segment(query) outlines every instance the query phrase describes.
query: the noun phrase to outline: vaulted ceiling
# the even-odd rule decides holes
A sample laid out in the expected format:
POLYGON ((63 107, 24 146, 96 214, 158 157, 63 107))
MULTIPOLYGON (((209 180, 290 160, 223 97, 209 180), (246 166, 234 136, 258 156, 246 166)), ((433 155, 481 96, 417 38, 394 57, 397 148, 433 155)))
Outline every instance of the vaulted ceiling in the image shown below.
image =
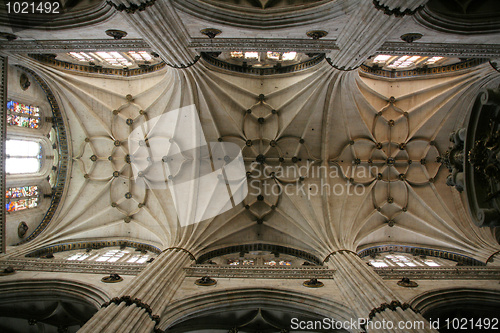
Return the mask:
MULTIPOLYGON (((441 166, 440 157, 449 145, 449 134, 467 123, 468 112, 478 91, 485 86, 499 86, 500 76, 488 63, 461 71, 396 80, 373 75, 360 70, 345 71, 333 68, 352 69, 378 50, 391 46, 383 42, 399 40, 398 25, 415 28, 415 21, 388 16, 368 2, 361 4, 355 1, 300 1, 301 17, 295 17, 284 1, 248 1, 243 4, 190 0, 185 2, 159 1, 154 10, 138 11, 122 20, 115 14, 77 32, 88 41, 92 32, 113 24, 128 31, 131 38, 143 38, 170 65, 152 73, 132 77, 79 73, 40 63, 25 55, 11 54, 12 63, 29 67, 45 80, 56 95, 65 114, 70 136, 72 162, 63 200, 51 223, 35 240, 25 246, 30 249, 80 240, 131 239, 163 248, 181 246, 195 253, 232 245, 251 243, 269 243, 301 249, 323 257, 337 249, 361 250, 375 245, 396 244, 452 250, 484 261, 498 246, 491 229, 480 229, 471 222, 460 193, 446 185, 447 170, 441 166), (168 190, 143 188, 135 182, 128 135, 150 119, 191 104, 196 107, 207 142, 232 142, 241 147, 247 173, 249 194, 242 203, 222 214, 199 223, 180 227, 172 195, 168 190), (233 50, 237 47, 260 51, 273 47, 287 48, 287 40, 293 40, 294 50, 326 53, 331 58, 311 68, 292 73, 264 76, 231 72, 213 66, 202 60, 192 64, 199 51, 233 50), (330 31, 324 40, 313 41, 304 34, 315 27, 330 31), (224 35, 209 40, 198 31, 208 26, 222 29, 224 35), (241 18, 246 14, 260 17, 264 23, 260 26, 241 18), (358 30, 353 17, 362 21, 369 17, 377 17, 358 30), (208 7, 204 21, 199 19, 201 5, 208 7), (225 24, 220 13, 230 13, 225 24), (386 38, 374 38, 376 30, 386 38)), ((30 30, 18 31, 19 39, 4 47, 27 51, 30 47, 30 30)), ((435 32, 420 26, 419 31, 428 32, 428 43, 440 40, 435 32)), ((482 42, 482 37, 463 36, 462 44, 482 42)), ((124 50, 131 44, 125 40, 109 43, 124 50)), ((188 199, 198 203, 198 196, 211 194, 195 193, 188 199)), ((406 10, 413 11, 424 1, 420 1, 406 10)), ((61 30, 52 35, 64 41, 61 30)), ((120 11, 120 1, 115 1, 114 10, 120 11)), ((92 49, 91 42, 80 50, 92 49)), ((434 52, 428 46, 426 54, 434 52)))
MULTIPOLYGON (((458 192, 445 184, 447 171, 437 159, 447 149, 449 133, 464 125, 470 104, 481 85, 498 83, 498 76, 484 65, 463 73, 430 78, 395 81, 385 80, 355 71, 342 73, 325 63, 309 70, 288 75, 260 77, 222 72, 199 65, 183 70, 166 69, 146 76, 127 79, 92 77, 55 70, 33 63, 37 70, 45 76, 60 99, 67 116, 71 137, 73 159, 71 177, 61 211, 37 240, 38 246, 87 239, 133 239, 160 247, 181 246, 197 251, 245 243, 264 242, 304 249, 322 255, 341 248, 356 250, 379 244, 401 244, 454 250, 479 257, 489 255, 494 247, 495 241, 490 230, 475 227, 468 217, 458 192), (232 142, 241 147, 248 175, 249 193, 242 203, 221 215, 196 224, 181 228, 169 190, 143 188, 134 181, 127 138, 132 129, 166 112, 192 104, 197 107, 207 142, 232 142)), ((196 196, 206 193, 194 193, 190 200, 197 202, 196 196)))

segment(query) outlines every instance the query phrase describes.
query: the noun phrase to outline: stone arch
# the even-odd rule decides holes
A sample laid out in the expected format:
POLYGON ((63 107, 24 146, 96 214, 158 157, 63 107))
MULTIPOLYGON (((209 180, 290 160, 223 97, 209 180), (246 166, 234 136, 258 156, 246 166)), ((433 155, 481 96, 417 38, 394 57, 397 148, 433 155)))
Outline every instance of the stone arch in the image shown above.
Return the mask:
MULTIPOLYGON (((440 320, 441 325, 446 329, 446 319, 453 320, 463 320, 463 318, 478 320, 481 319, 481 324, 487 318, 496 318, 500 309, 500 291, 492 289, 469 288, 465 287, 461 288, 450 288, 434 289, 423 293, 413 298, 409 303, 415 310, 421 312, 424 318, 435 321, 440 320)), ((447 328, 451 329, 451 323, 449 323, 447 328)), ((450 330, 444 330, 445 333, 450 330)))
POLYGON ((164 330, 180 323, 194 319, 198 317, 215 314, 228 311, 236 311, 246 309, 259 309, 263 308, 271 310, 278 310, 303 315, 310 318, 314 317, 318 320, 325 318, 332 318, 337 321, 347 321, 355 317, 351 309, 339 302, 329 299, 322 298, 301 292, 271 288, 242 288, 234 290, 219 290, 185 298, 171 304, 163 312, 161 316, 162 320, 159 326, 160 329, 164 330))

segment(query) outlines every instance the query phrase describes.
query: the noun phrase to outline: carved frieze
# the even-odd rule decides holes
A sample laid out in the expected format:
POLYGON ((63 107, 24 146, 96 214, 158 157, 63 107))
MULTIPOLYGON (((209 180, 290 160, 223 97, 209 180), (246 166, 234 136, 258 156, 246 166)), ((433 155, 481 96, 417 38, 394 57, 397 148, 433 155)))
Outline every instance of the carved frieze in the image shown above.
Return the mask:
POLYGON ((108 274, 113 273, 123 275, 138 275, 147 264, 121 263, 89 262, 81 261, 81 262, 53 259, 49 260, 45 259, 27 259, 9 259, 0 261, 0 268, 13 267, 18 271, 41 271, 58 272, 77 273, 108 274))
POLYGON ((441 43, 423 43, 389 42, 385 42, 376 53, 385 54, 398 55, 417 54, 423 56, 441 56, 465 58, 495 58, 499 56, 500 52, 500 45, 490 44, 463 44, 441 43))
POLYGON ((374 268, 375 272, 380 275, 384 279, 399 280, 403 278, 415 279, 416 280, 428 279, 432 280, 447 279, 497 280, 500 279, 500 268, 496 267, 436 267, 430 267, 428 268, 374 268))
POLYGON ((1 42, 0 45, 0 50, 9 52, 24 53, 62 53, 72 51, 86 52, 101 51, 147 51, 151 49, 148 43, 141 39, 125 39, 115 40, 105 39, 101 40, 85 39, 80 39, 78 40, 32 40, 1 42))
POLYGON ((262 279, 310 279, 315 278, 328 279, 332 279, 335 271, 324 267, 263 267, 259 266, 239 267, 224 266, 204 265, 193 265, 193 266, 185 268, 186 273, 188 277, 193 277, 208 276, 218 278, 239 278, 262 279))
POLYGON ((314 53, 325 53, 338 49, 338 47, 334 40, 328 39, 323 40, 295 39, 271 39, 259 38, 251 39, 229 38, 216 38, 212 39, 202 38, 193 38, 187 47, 192 48, 199 52, 230 51, 240 50, 257 51, 265 51, 272 50, 278 52, 286 52, 292 50, 297 52, 314 53))

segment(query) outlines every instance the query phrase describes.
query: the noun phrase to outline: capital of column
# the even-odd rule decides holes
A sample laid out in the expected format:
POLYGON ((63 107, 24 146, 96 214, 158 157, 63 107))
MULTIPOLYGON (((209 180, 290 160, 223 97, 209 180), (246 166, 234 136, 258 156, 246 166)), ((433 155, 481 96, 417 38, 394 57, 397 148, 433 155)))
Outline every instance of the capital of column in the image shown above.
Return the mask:
POLYGON ((418 11, 422 9, 428 0, 417 1, 407 2, 409 1, 379 0, 373 0, 373 4, 376 9, 381 11, 385 14, 390 16, 393 15, 397 17, 402 17, 408 15, 414 15, 418 11))
POLYGON ((147 8, 154 5, 156 1, 157 0, 147 0, 143 2, 139 0, 108 0, 106 3, 111 6, 115 8, 116 10, 130 14, 133 14, 138 11, 143 11, 147 8))

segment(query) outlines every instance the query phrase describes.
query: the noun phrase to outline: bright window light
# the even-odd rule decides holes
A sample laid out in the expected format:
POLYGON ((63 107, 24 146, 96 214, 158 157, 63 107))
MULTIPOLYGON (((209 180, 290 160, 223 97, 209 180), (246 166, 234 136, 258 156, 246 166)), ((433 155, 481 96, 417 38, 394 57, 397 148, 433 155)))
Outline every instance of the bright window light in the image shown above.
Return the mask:
POLYGON ((40 167, 40 163, 38 159, 34 158, 8 158, 6 161, 6 167, 7 173, 12 174, 24 174, 35 173, 39 171, 40 167))
POLYGON ((40 152, 41 148, 39 143, 33 141, 15 140, 6 140, 6 153, 7 157, 6 162, 6 172, 10 174, 14 174, 35 173, 39 171, 40 167, 40 159, 41 157, 40 152))
POLYGON ((391 58, 391 55, 377 55, 374 59, 373 61, 376 63, 384 63, 391 58))
POLYGON ((6 145, 6 155, 12 156, 35 157, 39 155, 40 151, 40 144, 36 142, 32 141, 16 140, 7 140, 6 145))
POLYGON ((267 58, 275 60, 279 60, 281 55, 281 53, 279 52, 274 52, 268 51, 267 54, 267 58))
POLYGON ((296 52, 285 52, 284 54, 283 52, 282 59, 285 61, 290 61, 295 59, 296 57, 296 52))
POLYGON ((388 267, 388 266, 385 262, 381 261, 370 261, 371 265, 374 267, 388 267))
POLYGON ((432 260, 426 260, 424 263, 429 266, 430 266, 436 267, 441 266, 432 260))
POLYGON ((406 68, 411 66, 414 65, 414 61, 418 60, 421 57, 419 56, 413 56, 411 57, 407 55, 400 57, 393 62, 389 65, 386 67, 393 68, 406 68))
POLYGON ((259 52, 245 52, 245 58, 248 59, 257 59, 259 54, 257 53, 259 52))
POLYGON ((231 57, 234 58, 242 58, 243 56, 243 52, 239 51, 234 51, 230 52, 231 57))
POLYGON ((152 59, 151 55, 147 52, 146 51, 142 51, 134 52, 136 51, 131 51, 127 53, 130 56, 136 61, 148 61, 152 59))
POLYGON ((442 59, 444 57, 436 56, 434 57, 433 57, 427 60, 426 63, 427 64, 433 64, 442 59))
POLYGON ((91 56, 88 54, 84 52, 70 52, 69 55, 75 59, 79 61, 84 61, 82 62, 90 61, 94 61, 95 59, 91 56))

